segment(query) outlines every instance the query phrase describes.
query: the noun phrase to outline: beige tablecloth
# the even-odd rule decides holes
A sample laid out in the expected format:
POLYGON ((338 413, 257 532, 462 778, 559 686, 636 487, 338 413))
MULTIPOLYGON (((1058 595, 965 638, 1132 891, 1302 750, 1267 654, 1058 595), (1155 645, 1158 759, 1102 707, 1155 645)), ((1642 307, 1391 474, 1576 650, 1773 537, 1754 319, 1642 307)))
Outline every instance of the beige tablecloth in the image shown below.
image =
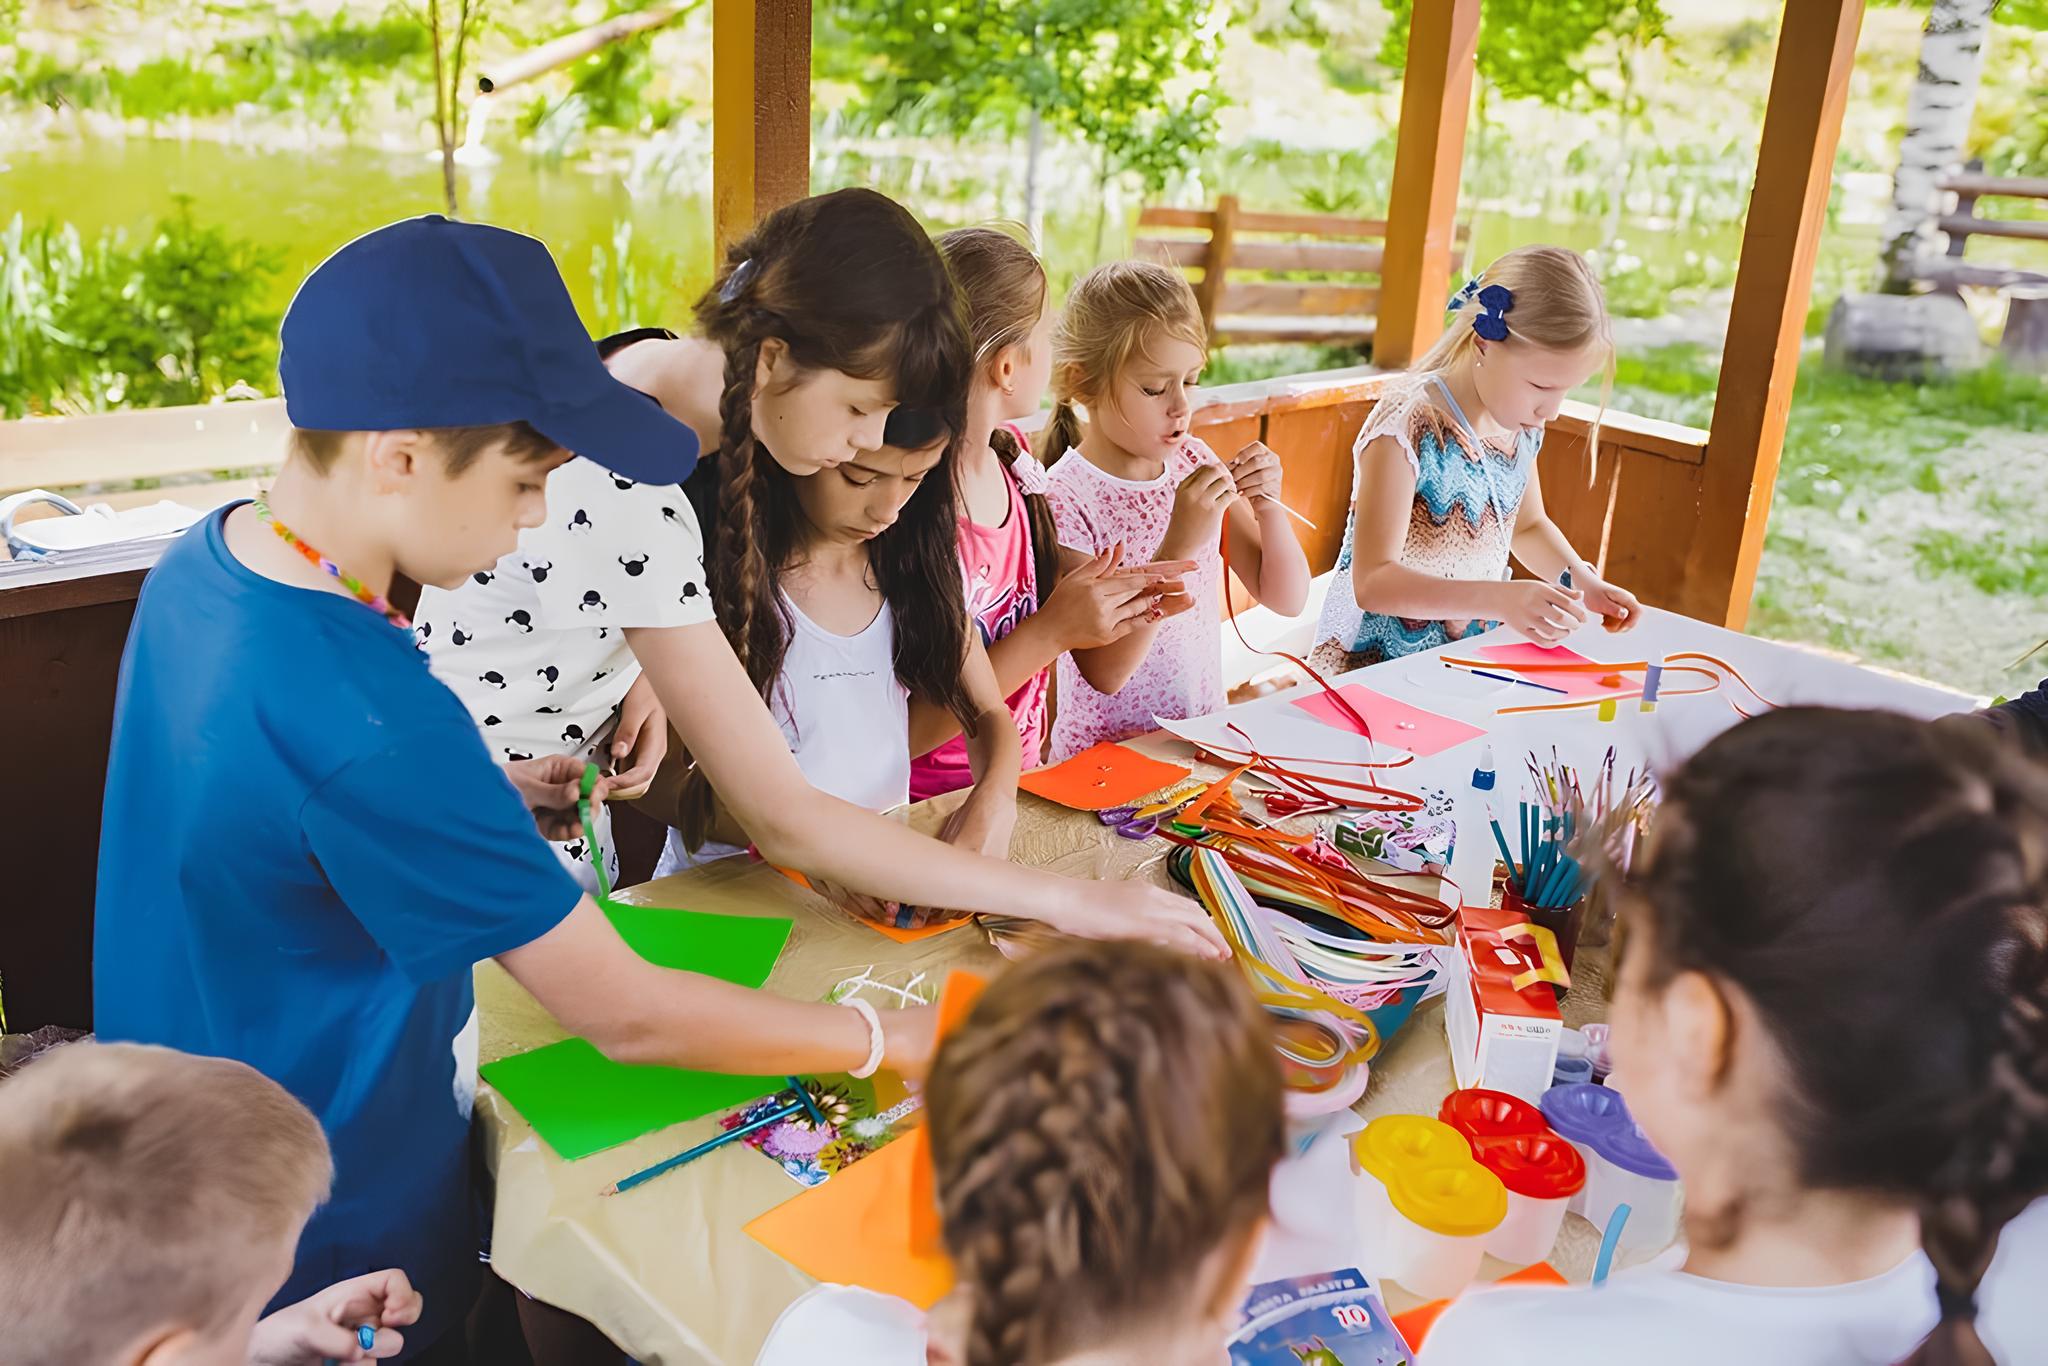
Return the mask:
MULTIPOLYGON (((596 1194, 606 1184, 699 1142, 717 1131, 714 1117, 676 1126, 570 1164, 554 1156, 510 1105, 487 1086, 479 1093, 478 1110, 497 1180, 493 1264, 499 1274, 534 1297, 583 1316, 647 1366, 750 1366, 778 1313, 812 1281, 742 1232, 746 1222, 799 1192, 771 1161, 738 1150, 721 1152, 616 1199, 596 1194)), ((953 966, 994 969, 1002 960, 972 926, 906 947, 857 924, 764 866, 728 861, 624 892, 623 899, 709 911, 790 916, 796 926, 767 988, 792 997, 815 1000, 838 982, 873 967, 899 980, 922 969, 940 977, 953 966)), ((1167 880, 1162 843, 1122 841, 1094 819, 1024 795, 1012 853, 1017 861, 1073 874, 1167 880)), ((1427 1004, 1373 1065, 1370 1090, 1358 1114, 1433 1113, 1453 1084, 1438 1001, 1427 1004)), ((494 962, 476 970, 484 1062, 562 1038, 562 1028, 494 962)), ((1588 1275, 1596 1241, 1590 1226, 1570 1218, 1552 1261, 1574 1279, 1588 1275)), ((1566 1003, 1567 1019, 1578 1024, 1602 1011, 1601 962, 1582 957, 1579 980, 1566 1003)), ((947 801, 913 812, 913 824, 933 829, 947 801)), ((1389 1287, 1396 1311, 1413 1303, 1389 1287)))

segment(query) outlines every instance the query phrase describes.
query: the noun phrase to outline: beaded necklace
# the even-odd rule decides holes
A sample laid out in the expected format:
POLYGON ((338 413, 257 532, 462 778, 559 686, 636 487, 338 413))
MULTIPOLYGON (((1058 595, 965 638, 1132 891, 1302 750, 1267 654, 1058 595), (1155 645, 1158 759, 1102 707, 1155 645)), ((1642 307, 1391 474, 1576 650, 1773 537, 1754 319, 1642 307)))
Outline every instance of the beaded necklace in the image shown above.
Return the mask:
POLYGON ((253 505, 258 517, 282 539, 311 563, 334 578, 359 601, 382 615, 397 629, 409 632, 413 629, 410 620, 383 596, 372 591, 368 586, 345 571, 276 518, 263 496, 259 495, 253 505))

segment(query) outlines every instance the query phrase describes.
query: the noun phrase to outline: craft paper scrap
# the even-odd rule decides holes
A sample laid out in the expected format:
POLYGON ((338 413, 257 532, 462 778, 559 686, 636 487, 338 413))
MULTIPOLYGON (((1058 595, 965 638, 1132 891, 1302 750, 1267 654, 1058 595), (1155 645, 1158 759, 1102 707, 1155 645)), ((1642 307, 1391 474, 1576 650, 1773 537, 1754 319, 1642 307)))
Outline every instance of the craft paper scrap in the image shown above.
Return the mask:
POLYGON ((1096 811, 1126 805, 1189 778, 1190 769, 1150 758, 1120 744, 1106 742, 1087 749, 1062 763, 1022 774, 1019 789, 1074 809, 1096 811))
POLYGON ((620 935, 642 958, 659 966, 701 973, 756 989, 765 983, 790 935, 793 923, 787 918, 722 914, 614 903, 605 910, 620 935))
MULTIPOLYGON (((900 1081, 893 1086, 894 1100, 886 1104, 874 1084, 845 1076, 804 1081, 826 1122, 820 1127, 801 1114, 745 1136, 741 1142, 773 1161, 800 1186, 814 1187, 910 1131, 921 1118, 921 1097, 906 1093, 900 1081)), ((737 1129, 788 1103, 781 1093, 760 1100, 721 1119, 720 1127, 728 1131, 737 1129)))
POLYGON ((747 1077, 658 1066, 620 1064, 607 1059, 587 1040, 571 1038, 483 1066, 479 1074, 505 1097, 559 1155, 572 1161, 652 1132, 769 1094, 785 1084, 782 1077, 747 1077))
POLYGON ((844 1169, 824 1184, 801 1193, 746 1225, 747 1234, 818 1281, 853 1285, 900 1297, 927 1311, 952 1288, 954 1277, 949 1260, 939 1253, 921 1255, 913 1251, 911 1234, 912 1174, 917 1149, 925 1144, 926 1130, 920 1127, 903 1141, 890 1144, 868 1158, 844 1169))
MULTIPOLYGON (((1642 671, 1608 674, 1554 670, 1525 674, 1531 681, 1563 691, 1563 700, 1603 697, 1626 698, 1635 696, 1643 689, 1642 671), (1601 680, 1617 676, 1619 683, 1606 683, 1601 680)), ((1589 664, 1598 663, 1564 646, 1545 647, 1523 642, 1480 647, 1475 654, 1493 663, 1512 665, 1547 664, 1589 664)))
MULTIPOLYGON (((1483 728, 1385 696, 1355 682, 1338 690, 1346 701, 1365 718, 1375 743, 1426 758, 1487 733, 1483 728)), ((1356 735, 1358 728, 1327 692, 1297 700, 1292 704, 1325 724, 1356 735)))

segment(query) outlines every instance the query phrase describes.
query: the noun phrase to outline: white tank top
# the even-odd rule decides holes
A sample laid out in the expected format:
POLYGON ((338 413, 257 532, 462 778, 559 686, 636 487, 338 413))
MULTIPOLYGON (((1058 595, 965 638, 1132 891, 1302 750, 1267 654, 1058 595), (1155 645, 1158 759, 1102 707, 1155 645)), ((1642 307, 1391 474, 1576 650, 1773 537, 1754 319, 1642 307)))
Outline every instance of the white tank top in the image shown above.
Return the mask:
MULTIPOLYGON (((787 595, 781 596, 793 627, 781 674, 772 690, 771 710, 805 776, 814 787, 870 810, 883 811, 905 804, 909 800, 908 695, 894 673, 894 629, 892 612, 886 601, 870 624, 852 637, 833 634, 810 619, 787 595)), ((680 831, 670 830, 657 877, 743 851, 737 846, 709 843, 692 856, 683 847, 680 831)))

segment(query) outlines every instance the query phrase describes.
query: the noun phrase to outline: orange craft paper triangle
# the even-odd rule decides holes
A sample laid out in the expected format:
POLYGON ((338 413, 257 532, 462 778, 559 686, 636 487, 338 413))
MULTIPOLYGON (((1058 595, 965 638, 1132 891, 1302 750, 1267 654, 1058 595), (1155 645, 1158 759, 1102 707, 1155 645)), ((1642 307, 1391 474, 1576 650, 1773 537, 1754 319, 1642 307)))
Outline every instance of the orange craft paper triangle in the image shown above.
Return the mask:
MULTIPOLYGON (((1423 1349, 1424 1341, 1438 1319, 1451 1306, 1452 1300, 1436 1300, 1421 1305, 1393 1317, 1393 1324, 1409 1347, 1418 1353, 1423 1349)), ((1563 1286, 1569 1282, 1546 1262, 1539 1262, 1503 1277, 1495 1285, 1544 1285, 1563 1286)))
MULTIPOLYGON (((900 1297, 927 1311, 952 1288, 955 1273, 939 1246, 928 1134, 922 1127, 746 1224, 748 1235, 819 1281, 852 1285, 900 1297)), ((938 1005, 938 1031, 941 1038, 967 1014, 985 981, 972 973, 956 972, 949 977, 938 1005)))
POLYGON ((1070 808, 1095 811, 1126 805, 1189 778, 1190 769, 1149 758, 1121 744, 1105 742, 1082 752, 1057 765, 1025 773, 1019 780, 1020 789, 1070 808))

